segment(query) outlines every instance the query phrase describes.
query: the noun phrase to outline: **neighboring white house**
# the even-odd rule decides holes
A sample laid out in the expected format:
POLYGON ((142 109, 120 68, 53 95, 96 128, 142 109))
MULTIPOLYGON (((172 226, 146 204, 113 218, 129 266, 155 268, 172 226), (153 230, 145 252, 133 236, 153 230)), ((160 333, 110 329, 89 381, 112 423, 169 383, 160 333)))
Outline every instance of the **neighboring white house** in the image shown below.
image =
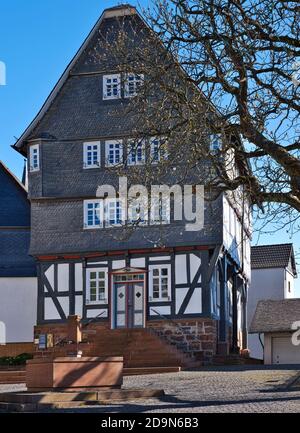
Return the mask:
POLYGON ((36 323, 37 309, 37 286, 36 267, 34 259, 28 255, 30 239, 30 204, 27 198, 27 192, 24 186, 10 171, 0 160, 0 344, 11 343, 33 342, 33 328, 36 323))
MULTIPOLYGON (((297 276, 293 246, 291 243, 284 244, 253 246, 251 249, 251 268, 252 272, 251 283, 248 294, 247 311, 248 329, 250 326, 259 300, 280 300, 294 298, 294 281, 297 276)), ((259 334, 249 334, 248 339, 248 346, 251 358, 263 359, 263 334, 260 341, 259 334)))
POLYGON ((296 299, 270 300, 259 301, 249 330, 252 333, 259 333, 264 335, 264 364, 300 364, 300 311, 300 298, 294 298, 296 299))

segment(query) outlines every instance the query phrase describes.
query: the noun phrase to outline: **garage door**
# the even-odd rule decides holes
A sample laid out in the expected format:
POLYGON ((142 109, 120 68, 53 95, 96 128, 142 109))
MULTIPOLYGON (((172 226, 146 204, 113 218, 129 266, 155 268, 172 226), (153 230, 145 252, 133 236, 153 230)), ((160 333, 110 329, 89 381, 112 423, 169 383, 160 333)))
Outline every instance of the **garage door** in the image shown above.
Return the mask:
POLYGON ((300 345, 296 346, 291 343, 291 337, 272 337, 272 364, 300 364, 300 345))

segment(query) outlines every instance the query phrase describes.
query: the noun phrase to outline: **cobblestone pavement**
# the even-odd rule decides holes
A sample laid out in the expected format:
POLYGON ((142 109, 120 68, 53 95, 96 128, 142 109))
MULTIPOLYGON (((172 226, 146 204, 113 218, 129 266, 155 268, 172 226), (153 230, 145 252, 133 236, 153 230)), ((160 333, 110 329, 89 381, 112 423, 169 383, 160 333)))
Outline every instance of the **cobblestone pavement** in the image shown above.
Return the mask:
MULTIPOLYGON (((164 388, 166 396, 161 399, 139 400, 102 406, 64 410, 64 412, 88 412, 107 413, 130 412, 134 413, 141 412, 155 413, 166 412, 187 413, 192 412, 201 413, 234 412, 243 413, 260 412, 264 413, 273 412, 281 413, 288 412, 300 412, 300 387, 292 387, 288 386, 300 371, 300 367, 273 367, 255 366, 249 367, 238 366, 234 367, 224 367, 212 368, 199 371, 185 371, 178 373, 128 377, 124 378, 124 388, 164 388)), ((0 392, 22 389, 20 386, 0 386, 0 392)))

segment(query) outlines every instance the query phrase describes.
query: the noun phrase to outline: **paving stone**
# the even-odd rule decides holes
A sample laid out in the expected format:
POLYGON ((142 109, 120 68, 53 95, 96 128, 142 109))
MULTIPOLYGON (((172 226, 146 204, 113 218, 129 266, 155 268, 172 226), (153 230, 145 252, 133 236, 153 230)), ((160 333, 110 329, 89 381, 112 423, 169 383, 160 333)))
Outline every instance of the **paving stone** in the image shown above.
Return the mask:
MULTIPOLYGON (((134 400, 125 403, 119 402, 97 406, 86 406, 82 407, 56 410, 66 412, 124 413, 128 412, 159 413, 171 412, 182 413, 226 413, 230 412, 237 413, 300 413, 300 389, 287 386, 300 370, 300 366, 296 367, 280 366, 232 366, 208 368, 197 371, 184 371, 177 373, 172 373, 124 377, 124 388, 163 388, 167 396, 158 399, 134 400)), ((14 385, 8 385, 0 387, 0 392, 22 391, 25 387, 14 385)))

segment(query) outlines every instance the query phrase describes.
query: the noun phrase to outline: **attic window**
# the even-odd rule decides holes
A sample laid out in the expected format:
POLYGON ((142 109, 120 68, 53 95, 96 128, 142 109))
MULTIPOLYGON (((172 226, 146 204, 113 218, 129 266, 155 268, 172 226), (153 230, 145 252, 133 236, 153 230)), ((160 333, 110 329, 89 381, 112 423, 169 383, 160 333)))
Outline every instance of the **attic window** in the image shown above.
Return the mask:
POLYGON ((140 74, 128 73, 125 78, 125 87, 124 96, 127 98, 136 96, 139 90, 139 89, 143 83, 144 79, 144 75, 140 74))
POLYGON ((29 160, 30 164, 29 166, 30 172, 39 171, 40 167, 39 147, 39 144, 35 144, 37 145, 33 145, 30 147, 29 156, 29 160))
POLYGON ((103 98, 104 100, 115 99, 119 99, 121 96, 121 75, 119 74, 115 74, 111 75, 104 75, 103 78, 103 98))

